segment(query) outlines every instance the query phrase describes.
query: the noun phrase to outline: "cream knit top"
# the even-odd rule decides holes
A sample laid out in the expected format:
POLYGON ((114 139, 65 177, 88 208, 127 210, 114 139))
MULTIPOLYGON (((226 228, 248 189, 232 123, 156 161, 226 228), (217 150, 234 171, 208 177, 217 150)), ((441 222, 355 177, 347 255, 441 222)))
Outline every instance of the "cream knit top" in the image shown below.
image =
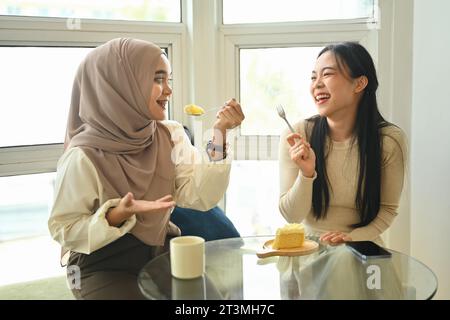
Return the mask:
MULTIPOLYGON (((331 147, 326 160, 326 166, 329 182, 330 201, 327 215, 325 219, 318 220, 314 217, 312 207, 312 200, 313 182, 317 175, 311 178, 304 177, 299 169, 291 159, 288 151, 290 146, 286 140, 289 130, 284 131, 280 137, 279 154, 280 180, 280 190, 279 211, 289 223, 295 223, 304 222, 308 234, 318 235, 328 231, 339 231, 348 233, 353 241, 368 240, 383 243, 379 237, 392 223, 396 215, 404 182, 407 159, 406 139, 404 133, 398 128, 394 126, 389 126, 382 129, 381 203, 377 217, 369 225, 358 228, 352 228, 351 225, 360 222, 359 215, 355 205, 359 170, 358 165, 359 159, 357 141, 352 147, 350 139, 343 142, 327 141, 326 151, 331 142, 331 147)), ((301 121, 293 126, 295 131, 305 136, 305 123, 301 121)))

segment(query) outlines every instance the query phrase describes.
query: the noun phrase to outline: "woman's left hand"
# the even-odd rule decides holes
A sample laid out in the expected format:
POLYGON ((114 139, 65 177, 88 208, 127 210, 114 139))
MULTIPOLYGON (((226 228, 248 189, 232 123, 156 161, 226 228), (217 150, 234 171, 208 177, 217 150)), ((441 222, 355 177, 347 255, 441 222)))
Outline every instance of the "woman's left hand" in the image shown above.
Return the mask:
POLYGON ((223 107, 218 111, 217 115, 217 119, 214 124, 214 128, 220 130, 224 133, 226 133, 226 130, 235 128, 241 124, 245 117, 242 111, 240 104, 233 98, 233 99, 227 101, 223 107))
POLYGON ((337 231, 332 231, 334 232, 327 232, 321 235, 320 237, 320 241, 328 244, 333 246, 338 245, 339 245, 348 241, 352 241, 352 238, 347 234, 346 233, 337 231))

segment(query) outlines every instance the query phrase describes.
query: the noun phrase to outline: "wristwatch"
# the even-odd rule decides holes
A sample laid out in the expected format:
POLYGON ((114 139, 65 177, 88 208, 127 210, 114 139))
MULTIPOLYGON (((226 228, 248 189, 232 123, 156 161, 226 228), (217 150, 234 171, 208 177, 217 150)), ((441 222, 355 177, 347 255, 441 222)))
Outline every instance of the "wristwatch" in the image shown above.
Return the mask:
POLYGON ((209 157, 210 161, 218 161, 222 160, 226 158, 226 145, 223 146, 214 144, 211 140, 209 141, 208 142, 206 148, 207 153, 209 157), (216 151, 222 153, 222 158, 220 159, 212 159, 215 155, 215 153, 216 151))

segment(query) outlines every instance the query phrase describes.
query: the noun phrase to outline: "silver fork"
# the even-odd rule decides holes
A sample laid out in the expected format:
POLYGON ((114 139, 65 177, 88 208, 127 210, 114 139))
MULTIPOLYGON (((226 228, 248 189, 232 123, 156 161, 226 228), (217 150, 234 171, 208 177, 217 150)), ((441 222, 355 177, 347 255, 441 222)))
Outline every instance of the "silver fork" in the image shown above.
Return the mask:
POLYGON ((276 106, 278 114, 287 124, 292 133, 295 133, 294 129, 292 127, 286 118, 286 115, 284 110, 281 104, 276 106))

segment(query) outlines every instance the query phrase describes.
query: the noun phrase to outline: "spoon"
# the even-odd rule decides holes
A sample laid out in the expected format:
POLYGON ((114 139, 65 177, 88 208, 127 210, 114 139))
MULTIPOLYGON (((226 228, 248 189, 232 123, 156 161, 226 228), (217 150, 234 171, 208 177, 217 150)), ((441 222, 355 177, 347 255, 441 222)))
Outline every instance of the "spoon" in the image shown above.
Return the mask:
POLYGON ((198 117, 211 112, 216 111, 224 107, 222 106, 221 106, 206 110, 206 111, 202 108, 198 106, 195 105, 196 108, 201 108, 196 110, 199 113, 192 113, 191 110, 190 106, 194 106, 194 104, 189 104, 191 105, 186 105, 184 108, 184 113, 190 116, 198 117))

